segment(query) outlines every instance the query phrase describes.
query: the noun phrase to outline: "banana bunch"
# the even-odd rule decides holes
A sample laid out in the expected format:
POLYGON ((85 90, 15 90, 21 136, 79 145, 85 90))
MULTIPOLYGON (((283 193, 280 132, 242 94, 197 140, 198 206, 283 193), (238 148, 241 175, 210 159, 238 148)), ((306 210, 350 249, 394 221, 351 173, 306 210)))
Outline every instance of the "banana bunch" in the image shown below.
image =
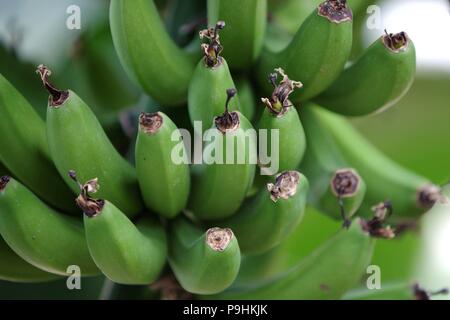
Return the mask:
MULTIPOLYGON (((281 49, 274 51, 273 38, 274 26, 267 18, 272 7, 268 0, 207 0, 205 10, 199 2, 182 15, 184 1, 169 1, 169 14, 164 15, 152 0, 111 0, 109 20, 114 47, 127 75, 141 88, 144 99, 132 110, 111 109, 108 114, 129 133, 129 150, 126 156, 117 150, 103 118, 72 89, 60 89, 50 81, 52 71, 44 65, 37 66, 38 79, 49 94, 45 121, 5 77, 0 77, 0 279, 21 282, 43 282, 67 276, 69 266, 79 266, 82 277, 103 274, 114 283, 122 285, 152 285, 165 299, 168 286, 184 297, 186 292, 200 298, 239 299, 340 299, 359 282, 371 260, 376 238, 393 238, 402 222, 417 219, 436 202, 445 200, 438 186, 388 159, 355 130, 344 117, 368 115, 394 105, 409 89, 414 78, 415 60, 414 44, 405 32, 384 34, 353 63, 347 66, 352 49, 354 14, 361 14, 361 2, 340 0, 316 1, 317 5, 297 6, 303 21, 291 34, 286 30, 276 32, 290 41, 281 49), (308 215, 308 206, 323 214, 335 235, 319 241, 289 269, 265 275, 272 265, 271 259, 296 246, 296 241, 307 242, 312 232, 297 232, 308 215), (196 10, 207 13, 207 23, 198 17, 196 10), (251 284, 242 281, 250 273, 251 284)), ((276 5, 275 18, 280 20, 294 1, 276 5)), ((108 82, 106 73, 94 76, 108 82)))

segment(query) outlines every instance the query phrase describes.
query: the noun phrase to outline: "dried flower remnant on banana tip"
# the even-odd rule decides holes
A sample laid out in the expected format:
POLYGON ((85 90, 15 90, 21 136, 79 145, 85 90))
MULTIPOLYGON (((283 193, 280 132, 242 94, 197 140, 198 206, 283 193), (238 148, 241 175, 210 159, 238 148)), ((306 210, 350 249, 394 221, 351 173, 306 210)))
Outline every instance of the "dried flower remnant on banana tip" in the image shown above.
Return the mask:
POLYGON ((141 130, 150 135, 155 133, 160 129, 163 124, 163 118, 158 112, 154 113, 149 113, 141 112, 139 116, 139 123, 141 130))
POLYGON ((293 106, 289 99, 289 95, 297 88, 302 88, 303 84, 299 81, 290 80, 282 68, 275 69, 275 73, 271 73, 268 78, 270 83, 274 86, 274 90, 270 98, 262 98, 261 100, 268 108, 274 115, 281 116, 287 111, 289 107, 293 106), (279 73, 282 77, 282 80, 277 85, 276 82, 279 73))
POLYGON ((218 130, 225 134, 230 131, 234 131, 238 129, 240 125, 239 113, 233 111, 229 113, 229 104, 231 100, 237 93, 236 89, 232 88, 227 89, 227 99, 225 105, 225 111, 221 116, 215 117, 214 122, 218 130))
POLYGON ((37 68, 36 73, 39 74, 44 86, 50 94, 48 100, 49 106, 56 108, 60 106, 68 99, 69 95, 69 91, 65 90, 60 90, 55 87, 48 79, 52 72, 46 65, 40 64, 37 68))
POLYGON ((351 224, 351 220, 347 218, 347 216, 344 207, 343 198, 351 197, 357 193, 361 182, 360 176, 352 169, 341 169, 336 171, 332 178, 330 182, 331 189, 335 196, 337 197, 341 216, 344 222, 343 225, 345 228, 349 228, 351 224))
POLYGON ((220 65, 222 62, 222 58, 219 56, 223 49, 219 39, 219 31, 225 27, 225 21, 218 21, 215 26, 216 27, 211 27, 200 31, 199 33, 200 39, 205 39, 203 38, 209 39, 209 44, 205 43, 201 45, 204 55, 204 60, 206 65, 211 68, 220 65))
POLYGON ((396 34, 390 33, 389 34, 385 28, 385 35, 383 35, 381 39, 384 45, 393 52, 395 53, 399 53, 403 51, 408 47, 410 40, 406 32, 400 32, 396 34))
POLYGON ((10 180, 10 177, 8 176, 1 176, 0 179, 0 191, 3 191, 6 187, 10 180))
POLYGON ((438 186, 431 184, 427 184, 418 190, 416 198, 417 198, 417 203, 420 208, 427 209, 431 209, 436 202, 440 202, 442 204, 448 204, 448 198, 442 193, 442 189, 438 186))
POLYGON ((322 3, 318 6, 318 15, 326 18, 330 21, 338 24, 347 21, 351 21, 353 18, 352 10, 347 4, 347 0, 329 0, 322 3))
POLYGON ((376 205, 371 208, 374 213, 373 218, 369 220, 361 219, 361 224, 363 229, 367 232, 373 237, 378 238, 391 239, 396 236, 395 231, 389 225, 385 226, 385 220, 391 215, 393 211, 391 202, 387 200, 376 205))
POLYGON ((222 228, 215 227, 207 230, 206 235, 206 242, 211 249, 215 251, 221 252, 225 250, 228 246, 232 239, 234 235, 231 229, 227 228, 222 229, 222 228))
POLYGON ((449 290, 448 288, 444 288, 440 290, 432 292, 426 290, 421 287, 420 286, 420 285, 416 283, 412 288, 414 297, 417 300, 431 300, 431 297, 437 295, 445 295, 449 294, 449 290))
POLYGON ((300 174, 295 171, 288 171, 281 174, 276 177, 275 184, 271 183, 268 183, 267 186, 268 191, 270 192, 272 201, 276 202, 280 199, 288 199, 296 194, 298 185, 300 180, 300 174))
POLYGON ((80 189, 80 195, 75 199, 76 203, 83 211, 88 217, 93 217, 100 213, 104 207, 105 201, 102 199, 95 199, 90 196, 90 193, 95 193, 99 190, 100 186, 97 178, 92 179, 88 181, 84 184, 81 184, 77 179, 75 170, 70 170, 68 174, 71 179, 75 181, 78 185, 80 189))

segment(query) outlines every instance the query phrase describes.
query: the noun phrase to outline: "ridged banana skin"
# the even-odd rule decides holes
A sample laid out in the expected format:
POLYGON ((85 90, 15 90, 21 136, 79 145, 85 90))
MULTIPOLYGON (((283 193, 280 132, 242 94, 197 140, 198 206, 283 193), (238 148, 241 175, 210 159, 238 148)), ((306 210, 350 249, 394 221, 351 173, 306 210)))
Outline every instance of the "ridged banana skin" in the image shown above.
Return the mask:
POLYGON ((138 285, 150 284, 156 280, 160 274, 165 264, 167 255, 167 241, 165 233, 162 227, 159 223, 148 220, 143 220, 135 226, 120 210, 107 200, 102 210, 98 215, 92 217, 84 216, 84 223, 88 248, 95 262, 99 268, 108 278, 117 283, 123 284, 138 285))
POLYGON ((211 24, 221 20, 226 22, 226 30, 221 35, 221 42, 225 48, 224 55, 229 62, 232 69, 246 69, 250 68, 259 56, 263 45, 267 21, 267 0, 207 0, 208 22, 211 24))
MULTIPOLYGON (((188 98, 188 110, 190 119, 193 126, 195 121, 201 121, 203 130, 209 129, 213 124, 214 117, 219 116, 224 112, 227 96, 226 91, 230 88, 236 88, 231 75, 226 60, 222 57, 220 65, 211 68, 206 66, 202 58, 197 65, 189 85, 188 98)), ((230 103, 229 108, 230 111, 240 111, 239 92, 230 103)))
POLYGON ((15 253, 32 265, 47 272, 65 276, 68 266, 75 265, 80 267, 82 276, 97 275, 99 271, 89 253, 82 224, 74 218, 63 215, 50 208, 38 199, 32 192, 12 178, 0 193, 0 232, 3 238, 15 253))
MULTIPOLYGON (((232 136, 228 133, 224 136, 224 143, 223 147, 225 151, 227 139, 232 139, 242 141, 235 144, 234 152, 235 158, 240 152, 244 152, 246 156, 243 164, 236 163, 232 164, 220 164, 216 163, 210 164, 205 163, 201 165, 193 171, 193 178, 191 195, 188 203, 188 207, 196 217, 206 220, 214 220, 223 219, 230 216, 235 213, 241 204, 252 185, 255 174, 256 164, 249 162, 251 153, 256 154, 256 142, 254 138, 248 139, 245 133, 247 129, 251 129, 252 125, 242 114, 238 112, 240 120, 240 130, 236 135, 232 136), (245 146, 245 150, 237 146, 245 146), (252 139, 253 143, 248 142, 252 139)), ((203 161, 208 161, 208 156, 205 145, 203 161)), ((223 152, 223 158, 225 163, 227 153, 223 152)))
POLYGON ((289 236, 301 221, 305 212, 306 202, 309 187, 309 183, 306 177, 300 174, 299 182, 297 189, 296 194, 288 199, 279 199, 275 203, 270 197, 270 192, 266 189, 261 190, 256 196, 248 200, 240 207, 238 212, 228 219, 220 222, 220 225, 232 229, 239 241, 242 254, 261 254, 273 248, 289 236))
POLYGON ((51 281, 59 278, 59 276, 44 271, 33 266, 21 258, 8 246, 4 240, 0 236, 0 280, 12 282, 25 283, 37 283, 51 281))
POLYGON ((170 234, 169 263, 177 279, 183 288, 191 293, 208 295, 217 293, 222 291, 229 287, 233 282, 238 274, 241 258, 238 240, 234 235, 233 237, 225 250, 220 252, 212 250, 210 246, 206 243, 206 233, 192 224, 184 218, 178 218, 171 227, 170 234))
MULTIPOLYGON (((342 169, 350 169, 358 173, 355 169, 352 168, 334 142, 333 138, 327 130, 322 126, 317 116, 311 109, 314 106, 308 104, 301 108, 301 116, 304 121, 304 127, 308 146, 308 150, 298 169, 305 174, 311 182, 311 191, 308 198, 309 203, 316 207, 322 212, 335 219, 342 220, 338 198, 333 191, 330 184, 333 177, 336 171, 342 169)), ((342 201, 347 219, 355 214, 360 207, 365 196, 367 185, 361 177, 359 186, 355 194, 349 197, 343 197, 342 201)))
POLYGON ((259 130, 263 129, 267 130, 267 148, 268 154, 273 156, 271 148, 272 130, 277 130, 279 139, 278 143, 279 161, 279 165, 278 172, 295 169, 300 163, 305 153, 307 146, 306 138, 301 120, 296 109, 291 106, 286 113, 279 117, 274 116, 267 108, 265 108, 258 124, 259 130))
POLYGON ((136 0, 132 1, 124 0, 112 0, 110 6, 110 24, 114 45, 122 63, 130 77, 136 81, 152 98, 165 105, 175 105, 186 101, 188 87, 194 68, 194 63, 187 53, 178 48, 166 31, 153 0, 136 0))
POLYGON ((406 49, 398 53, 394 53, 384 45, 380 37, 372 44, 356 62, 343 72, 333 84, 315 100, 321 106, 337 113, 348 116, 362 116, 382 111, 396 104, 408 91, 413 83, 416 69, 416 56, 414 44, 410 40, 406 49))
POLYGON ((343 229, 323 244, 291 270, 261 285, 245 289, 241 288, 235 291, 226 291, 213 297, 220 299, 249 299, 260 300, 279 299, 292 300, 296 299, 313 300, 338 299, 361 279, 371 259, 374 247, 374 240, 361 227, 361 221, 356 218, 349 230, 343 229))
POLYGON ((112 201, 129 216, 133 215, 141 211, 144 205, 141 198, 135 170, 117 151, 111 143, 96 117, 89 107, 73 91, 69 90, 69 97, 62 105, 56 108, 49 106, 47 110, 47 134, 50 151, 54 162, 60 174, 74 192, 79 192, 78 186, 74 184, 68 174, 71 169, 76 171, 80 181, 87 181, 97 177, 102 187, 96 195, 100 198, 112 201))
POLYGON ((270 87, 266 80, 269 73, 275 68, 280 67, 284 69, 291 79, 302 82, 303 88, 293 93, 290 98, 291 102, 296 102, 308 100, 318 95, 330 86, 338 77, 344 68, 347 61, 350 55, 352 46, 352 21, 346 21, 338 24, 330 21, 326 18, 318 15, 318 9, 315 9, 304 22, 288 46, 280 52, 272 52, 266 49, 262 52, 258 71, 259 71, 258 77, 260 84, 266 92, 270 92, 270 87))
POLYGON ((392 204, 394 214, 391 219, 417 218, 426 210, 419 207, 417 201, 417 191, 422 187, 431 183, 427 179, 408 170, 399 165, 382 153, 364 137, 344 118, 331 112, 317 106, 311 106, 311 112, 314 112, 322 124, 324 129, 328 130, 333 137, 334 142, 344 155, 346 159, 352 167, 356 168, 361 176, 367 184, 367 191, 359 214, 364 215, 371 215, 371 207, 385 200, 390 200, 392 204))
POLYGON ((22 181, 42 199, 60 209, 72 212, 76 211, 73 200, 74 196, 59 175, 52 161, 47 143, 45 124, 25 98, 0 74, 0 160, 16 177, 22 181))
MULTIPOLYGON (((140 128, 138 134, 136 145, 136 170, 141 192, 146 205, 163 216, 169 218, 173 218, 186 206, 189 194, 190 186, 190 174, 188 164, 174 164, 172 157, 172 151, 178 144, 184 142, 171 141, 172 134, 178 129, 169 117, 161 112, 157 112, 163 119, 163 125, 153 134, 146 133, 144 129, 140 128)), ((183 149, 184 154, 187 154, 186 149, 183 149)))

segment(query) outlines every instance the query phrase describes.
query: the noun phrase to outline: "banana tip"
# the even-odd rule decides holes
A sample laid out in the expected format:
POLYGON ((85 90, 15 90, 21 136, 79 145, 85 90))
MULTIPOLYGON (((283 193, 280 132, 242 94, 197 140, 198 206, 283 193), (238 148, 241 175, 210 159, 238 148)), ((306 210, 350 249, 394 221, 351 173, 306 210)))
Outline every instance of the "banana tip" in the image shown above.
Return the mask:
POLYGON ((272 201, 276 202, 280 199, 288 199, 296 194, 298 185, 300 180, 300 173, 296 171, 286 171, 277 176, 274 184, 271 183, 267 184, 267 188, 270 194, 272 201))
POLYGON ((350 197, 357 193, 360 185, 361 179, 357 172, 353 169, 340 169, 336 170, 330 182, 330 185, 333 192, 337 197, 350 197))
POLYGON ((56 108, 62 105, 69 97, 69 90, 60 90, 55 87, 48 79, 52 72, 47 66, 41 64, 37 67, 36 72, 39 75, 44 86, 50 94, 48 100, 49 106, 56 108))
POLYGON ((161 127, 163 124, 163 118, 158 112, 154 113, 148 113, 142 112, 139 117, 139 121, 140 129, 144 131, 145 133, 149 134, 153 134, 157 132, 161 127))
POLYGON ((210 248, 215 251, 221 252, 225 250, 227 248, 233 237, 233 233, 231 229, 227 228, 221 229, 223 228, 214 227, 216 228, 211 228, 207 230, 206 235, 206 241, 210 248))
POLYGON ((353 21, 353 14, 351 8, 347 4, 347 0, 328 0, 321 3, 318 8, 318 15, 326 18, 330 21, 334 23, 342 23, 348 21, 353 21))

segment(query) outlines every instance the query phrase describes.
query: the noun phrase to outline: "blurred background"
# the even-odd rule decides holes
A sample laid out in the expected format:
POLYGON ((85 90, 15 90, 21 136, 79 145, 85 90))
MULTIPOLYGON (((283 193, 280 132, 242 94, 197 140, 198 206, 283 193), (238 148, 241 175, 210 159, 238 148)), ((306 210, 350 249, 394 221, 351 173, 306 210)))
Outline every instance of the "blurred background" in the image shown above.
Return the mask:
MULTIPOLYGON (((0 72, 13 83, 44 117, 48 97, 34 71, 39 63, 47 64, 54 72, 53 81, 61 87, 72 88, 92 106, 117 148, 127 154, 127 142, 134 129, 129 127, 124 110, 146 108, 153 104, 125 75, 116 56, 109 31, 107 0, 0 0, 0 72), (73 11, 67 11, 74 4, 81 9, 81 29, 68 30, 65 22, 73 11)), ((417 51, 417 77, 409 93, 394 107, 385 112, 368 117, 351 119, 354 125, 385 153, 404 166, 429 178, 437 184, 444 184, 450 180, 450 37, 450 2, 446 0, 384 0, 368 1, 371 6, 363 8, 355 20, 356 41, 353 55, 354 59, 386 30, 390 32, 406 31, 413 40, 417 51)), ((406 235, 394 241, 378 241, 373 263, 381 266, 382 286, 389 286, 398 283, 418 281, 429 290, 437 290, 450 285, 450 207, 438 205, 423 217, 420 231, 406 235)), ((87 299, 99 297, 104 280, 100 277, 82 280, 82 290, 67 291, 65 279, 47 284, 16 284, 0 281, 0 298, 39 298, 62 299, 78 298, 87 299)), ((202 19, 195 8, 204 7, 203 0, 161 0, 156 2, 174 39, 181 45, 187 45, 193 32, 189 27, 190 22, 202 19)), ((273 25, 286 30, 286 37, 278 39, 280 48, 302 21, 305 12, 295 11, 304 0, 271 0, 273 25), (286 25, 276 25, 279 3, 289 1, 291 18, 286 25)), ((299 238, 299 242, 314 243, 337 230, 316 213, 308 215, 309 224, 317 226, 307 239, 299 238)), ((292 261, 300 254, 292 249, 292 261)))

